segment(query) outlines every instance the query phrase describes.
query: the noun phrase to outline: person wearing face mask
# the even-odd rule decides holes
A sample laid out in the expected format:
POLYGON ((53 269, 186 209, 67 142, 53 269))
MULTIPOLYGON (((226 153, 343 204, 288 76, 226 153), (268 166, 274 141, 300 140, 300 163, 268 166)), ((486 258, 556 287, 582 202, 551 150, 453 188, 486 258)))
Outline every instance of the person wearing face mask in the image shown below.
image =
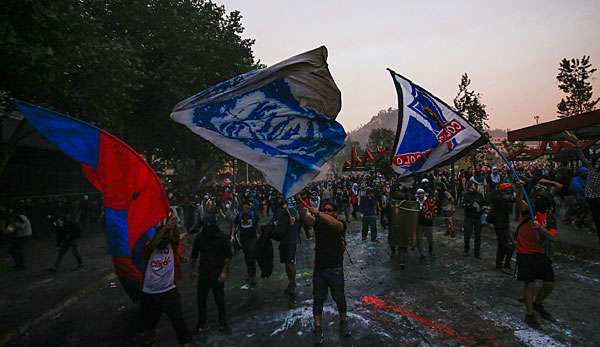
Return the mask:
POLYGON ((523 199, 522 184, 517 187, 517 202, 521 215, 516 234, 517 262, 517 279, 524 283, 524 297, 526 313, 525 322, 530 325, 535 327, 539 325, 535 315, 536 311, 543 319, 554 321, 552 315, 544 308, 543 304, 554 288, 554 272, 551 257, 552 253, 551 242, 556 240, 558 232, 553 211, 553 199, 547 187, 552 186, 558 189, 562 188, 562 184, 545 179, 541 179, 531 195, 533 205, 534 219, 532 220, 528 205, 523 199), (543 283, 541 288, 536 287, 535 281, 540 279, 543 283))
POLYGON ((337 219, 337 209, 334 203, 327 201, 322 204, 322 212, 313 207, 304 208, 300 211, 303 222, 315 228, 315 256, 313 276, 313 307, 314 329, 314 345, 320 345, 324 343, 322 324, 323 305, 327 297, 329 290, 336 304, 340 320, 340 334, 344 337, 348 337, 352 334, 349 329, 347 318, 347 307, 344 289, 345 285, 343 265, 343 258, 346 247, 345 233, 347 224, 337 219))

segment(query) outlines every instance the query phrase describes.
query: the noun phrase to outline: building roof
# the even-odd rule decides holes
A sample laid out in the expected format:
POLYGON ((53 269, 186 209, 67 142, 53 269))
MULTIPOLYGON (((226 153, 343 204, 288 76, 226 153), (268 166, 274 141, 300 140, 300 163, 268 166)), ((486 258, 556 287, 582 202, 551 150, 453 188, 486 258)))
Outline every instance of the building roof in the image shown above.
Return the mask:
POLYGON ((510 131, 507 134, 508 141, 542 141, 547 140, 551 141, 562 140, 569 140, 562 132, 566 130, 573 132, 580 140, 585 140, 600 139, 600 110, 593 111, 544 123, 510 131))

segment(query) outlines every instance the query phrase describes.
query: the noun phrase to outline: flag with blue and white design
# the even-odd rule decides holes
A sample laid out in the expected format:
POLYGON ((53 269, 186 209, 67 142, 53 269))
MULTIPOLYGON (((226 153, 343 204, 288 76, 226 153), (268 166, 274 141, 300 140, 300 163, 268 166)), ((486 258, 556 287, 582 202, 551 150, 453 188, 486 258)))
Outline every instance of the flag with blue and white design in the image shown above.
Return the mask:
POLYGON ((172 120, 187 126, 191 130, 227 153, 248 163, 262 172, 267 182, 287 197, 294 195, 317 176, 322 165, 343 148, 346 134, 343 128, 335 119, 341 108, 341 95, 327 67, 327 49, 323 46, 293 57, 267 68, 253 71, 240 75, 211 87, 177 104, 171 115, 172 120))
POLYGON ((401 176, 408 176, 415 173, 425 172, 440 166, 449 164, 459 159, 470 151, 486 143, 488 139, 449 106, 426 90, 388 68, 392 76, 397 91, 399 103, 397 132, 392 159, 392 169, 401 176))

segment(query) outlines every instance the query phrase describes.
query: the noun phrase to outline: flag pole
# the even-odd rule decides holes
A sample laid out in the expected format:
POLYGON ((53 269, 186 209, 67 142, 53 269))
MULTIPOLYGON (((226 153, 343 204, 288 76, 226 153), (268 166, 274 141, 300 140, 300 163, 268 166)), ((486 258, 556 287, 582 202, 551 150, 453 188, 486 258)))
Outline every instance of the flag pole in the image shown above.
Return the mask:
MULTIPOLYGON (((510 162, 501 152, 497 147, 497 146, 490 141, 488 142, 490 145, 506 164, 510 170, 514 179, 515 179, 517 185, 521 180, 517 172, 514 168, 512 164, 510 162)), ((531 219, 531 220, 535 220, 535 215, 533 210, 532 205, 526 190, 525 187, 521 187, 523 194, 524 197, 528 205, 529 212, 531 219)))

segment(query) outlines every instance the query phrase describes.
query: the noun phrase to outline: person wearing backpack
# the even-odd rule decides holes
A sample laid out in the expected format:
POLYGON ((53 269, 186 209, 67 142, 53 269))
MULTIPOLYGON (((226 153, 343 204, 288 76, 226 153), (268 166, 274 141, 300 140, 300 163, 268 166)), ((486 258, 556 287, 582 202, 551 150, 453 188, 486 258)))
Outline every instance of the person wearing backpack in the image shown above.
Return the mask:
POLYGON ((245 200, 242 204, 242 209, 233 222, 234 229, 231 233, 238 233, 244 255, 245 262, 247 270, 248 280, 249 285, 253 287, 256 285, 256 253, 257 233, 257 229, 259 222, 258 214, 250 208, 250 203, 245 200))
POLYGON ((64 214, 63 216, 59 216, 54 223, 56 232, 56 241, 58 249, 58 256, 53 266, 46 270, 50 272, 57 272, 65 255, 70 249, 78 264, 75 270, 79 269, 84 265, 78 249, 77 240, 81 237, 82 233, 81 229, 73 220, 72 216, 69 214, 64 214))
POLYGON ((337 218, 337 208, 333 202, 323 202, 321 211, 310 206, 301 209, 301 215, 304 223, 314 227, 315 233, 315 256, 313 276, 313 307, 314 329, 314 345, 321 345, 325 342, 322 326, 323 305, 329 290, 336 304, 340 320, 340 335, 348 338, 351 334, 349 329, 347 317, 347 305, 345 295, 345 285, 343 263, 343 258, 346 247, 345 233, 347 224, 337 218))

